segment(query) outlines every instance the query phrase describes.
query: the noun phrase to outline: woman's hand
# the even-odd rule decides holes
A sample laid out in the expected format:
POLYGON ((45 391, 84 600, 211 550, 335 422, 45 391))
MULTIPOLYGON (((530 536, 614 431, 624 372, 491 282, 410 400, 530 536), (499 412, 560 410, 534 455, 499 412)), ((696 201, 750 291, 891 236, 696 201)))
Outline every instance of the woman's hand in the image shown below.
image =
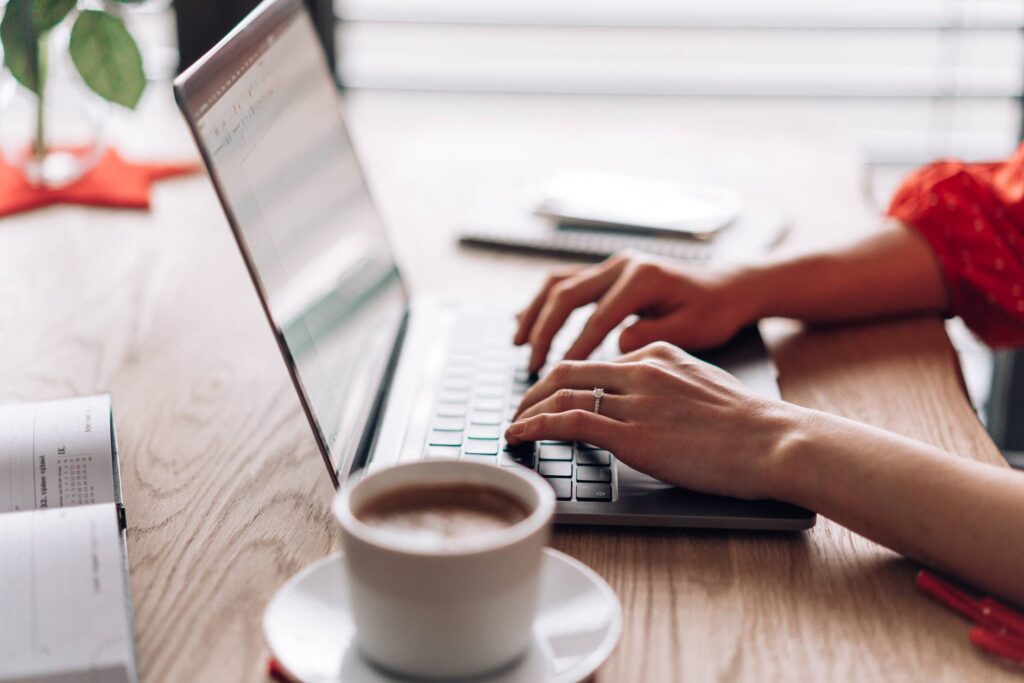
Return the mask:
POLYGON ((528 391, 506 436, 510 444, 546 439, 579 440, 608 449, 626 464, 661 480, 698 491, 751 499, 774 497, 772 460, 790 429, 794 406, 757 396, 727 372, 699 360, 664 342, 649 345, 614 362, 562 362, 528 391), (594 387, 605 388, 598 415, 594 413, 594 387))
POLYGON ((741 327, 755 319, 755 291, 745 287, 741 272, 679 266, 652 258, 627 253, 614 256, 595 266, 558 271, 552 274, 530 305, 517 316, 519 324, 514 341, 518 346, 530 342, 532 352, 528 367, 530 372, 537 372, 544 364, 553 338, 574 310, 596 301, 597 306, 578 338, 565 355, 566 360, 586 359, 611 331, 630 315, 637 314, 640 320, 623 330, 619 341, 622 352, 630 352, 654 341, 668 341, 678 346, 695 350, 719 345, 733 336, 741 327))

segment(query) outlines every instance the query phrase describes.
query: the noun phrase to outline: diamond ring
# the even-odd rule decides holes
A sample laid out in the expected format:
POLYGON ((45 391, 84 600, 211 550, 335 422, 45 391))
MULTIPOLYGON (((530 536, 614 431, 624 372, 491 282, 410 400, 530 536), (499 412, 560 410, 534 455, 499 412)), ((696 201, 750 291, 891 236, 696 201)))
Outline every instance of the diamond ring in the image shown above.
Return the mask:
POLYGON ((599 414, 601 400, 605 393, 604 388, 595 387, 592 394, 594 398, 594 406, 593 411, 595 414, 599 414))

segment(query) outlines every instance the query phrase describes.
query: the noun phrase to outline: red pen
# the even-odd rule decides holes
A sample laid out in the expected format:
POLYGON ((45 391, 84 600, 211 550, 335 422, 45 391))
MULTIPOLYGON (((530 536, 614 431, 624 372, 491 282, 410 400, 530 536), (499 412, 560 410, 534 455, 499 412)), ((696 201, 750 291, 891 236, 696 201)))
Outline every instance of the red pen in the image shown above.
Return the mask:
POLYGON ((1024 667, 1024 615, 990 597, 976 598, 962 589, 926 570, 920 570, 915 581, 919 588, 977 625, 970 630, 969 638, 973 644, 987 653, 1024 667))
POLYGON ((982 608, 983 614, 988 616, 1005 630, 1020 637, 1024 638, 1024 615, 1008 607, 989 597, 984 597, 979 602, 982 608))

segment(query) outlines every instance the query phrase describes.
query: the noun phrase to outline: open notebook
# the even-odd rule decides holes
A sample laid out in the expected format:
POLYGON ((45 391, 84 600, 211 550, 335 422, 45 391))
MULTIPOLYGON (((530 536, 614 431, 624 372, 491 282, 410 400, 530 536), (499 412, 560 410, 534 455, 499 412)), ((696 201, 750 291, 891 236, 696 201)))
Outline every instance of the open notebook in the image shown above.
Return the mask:
POLYGON ((0 629, 0 681, 117 683, 137 680, 133 641, 123 509, 109 394, 30 404, 0 406, 0 629))

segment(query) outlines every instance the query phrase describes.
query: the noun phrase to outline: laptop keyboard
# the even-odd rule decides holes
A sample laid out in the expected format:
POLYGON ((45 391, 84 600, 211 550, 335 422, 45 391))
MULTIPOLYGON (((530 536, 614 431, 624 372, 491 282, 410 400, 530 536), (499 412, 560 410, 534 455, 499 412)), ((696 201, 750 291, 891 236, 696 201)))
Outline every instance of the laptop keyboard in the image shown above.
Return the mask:
MULTIPOLYGON (((461 318, 455 329, 466 331, 454 336, 447 351, 424 456, 429 459, 458 459, 506 467, 524 467, 536 471, 551 484, 559 501, 611 502, 615 497, 614 456, 607 451, 585 443, 562 441, 545 441, 509 447, 502 437, 524 394, 535 380, 526 371, 530 349, 513 347, 510 342, 514 329, 506 319, 488 315, 461 318)), ((551 356, 560 359, 567 345, 559 341, 571 341, 571 331, 555 340, 551 356)))

